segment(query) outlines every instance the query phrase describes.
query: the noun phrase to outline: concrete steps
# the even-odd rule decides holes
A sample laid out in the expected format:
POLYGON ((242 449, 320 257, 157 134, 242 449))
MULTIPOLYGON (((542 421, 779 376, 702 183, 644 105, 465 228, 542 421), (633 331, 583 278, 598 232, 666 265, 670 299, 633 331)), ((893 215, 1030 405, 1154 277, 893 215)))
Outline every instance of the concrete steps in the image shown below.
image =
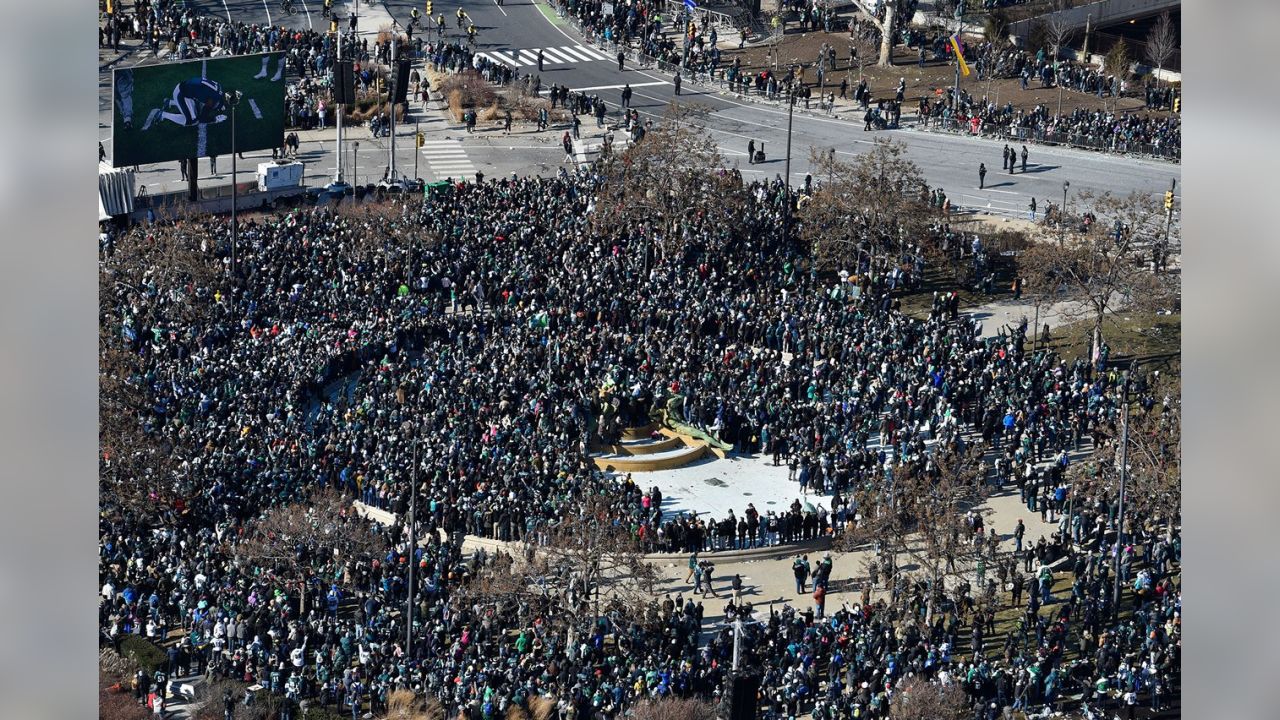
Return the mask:
POLYGON ((707 447, 703 444, 686 446, 680 440, 680 446, 672 450, 642 455, 606 455, 593 458, 598 468, 605 470, 611 469, 620 472, 647 472, 671 469, 684 466, 702 458, 707 454, 707 447))
POLYGON ((634 441, 649 440, 653 434, 659 430, 659 426, 657 422, 652 422, 644 426, 636 427, 631 427, 624 429, 621 439, 623 442, 634 441))
POLYGON ((625 428, 618 444, 598 447, 599 453, 592 458, 599 469, 620 472, 647 472, 673 469, 690 464, 713 452, 720 458, 724 455, 704 441, 671 430, 654 423, 645 426, 625 428))
POLYGON ((646 440, 624 441, 614 445, 598 445, 594 450, 605 454, 634 456, 652 454, 674 449, 680 446, 681 442, 679 438, 668 437, 658 440, 646 440))

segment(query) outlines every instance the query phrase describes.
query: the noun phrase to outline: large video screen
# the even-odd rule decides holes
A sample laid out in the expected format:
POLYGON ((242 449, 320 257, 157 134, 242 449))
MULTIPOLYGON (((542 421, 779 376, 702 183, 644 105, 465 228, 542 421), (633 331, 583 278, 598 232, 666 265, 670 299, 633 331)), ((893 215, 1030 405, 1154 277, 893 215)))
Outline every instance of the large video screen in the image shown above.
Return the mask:
POLYGON ((242 152, 280 147, 284 132, 285 58, 280 52, 116 69, 113 78, 113 103, 112 162, 118 167, 222 155, 232 152, 232 105, 228 96, 240 92, 239 100, 234 104, 237 152, 242 152))

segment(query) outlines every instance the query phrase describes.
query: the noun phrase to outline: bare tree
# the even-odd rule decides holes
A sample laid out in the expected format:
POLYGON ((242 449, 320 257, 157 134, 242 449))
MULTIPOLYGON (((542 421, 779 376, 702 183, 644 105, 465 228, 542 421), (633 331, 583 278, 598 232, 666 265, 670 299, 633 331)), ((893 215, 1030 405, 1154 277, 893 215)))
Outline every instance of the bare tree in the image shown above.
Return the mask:
MULTIPOLYGON (((876 48, 876 44, 872 39, 867 36, 866 31, 859 29, 851 34, 849 41, 850 50, 857 68, 859 81, 863 80, 863 69, 867 62, 867 58, 876 48)), ((850 71, 853 69, 851 64, 850 71)))
POLYGON ((944 686, 938 683, 918 677, 909 679, 894 695, 890 704, 889 715, 890 720, 964 720, 974 715, 969 707, 968 697, 962 687, 956 683, 944 686))
POLYGON ((693 698, 667 698, 659 700, 646 700, 635 705, 627 715, 633 720, 715 720, 717 715, 715 706, 704 700, 693 698))
POLYGON ((1078 201, 1100 219, 1089 231, 1042 238, 1024 253, 1019 264, 1031 294, 1053 293, 1053 297, 1043 298, 1048 302, 1061 301, 1059 314, 1069 320, 1090 320, 1092 327, 1092 342, 1095 353, 1103 341, 1105 320, 1112 311, 1121 307, 1150 310, 1169 308, 1175 304, 1178 287, 1176 276, 1152 272, 1149 261, 1154 259, 1157 266, 1163 263, 1163 256, 1176 247, 1177 238, 1168 246, 1163 239, 1166 232, 1163 210, 1156 198, 1134 192, 1127 196, 1081 194, 1078 201))
POLYGON ((877 64, 885 67, 893 65, 892 51, 897 41, 897 17, 904 0, 883 0, 880 17, 877 17, 875 8, 863 0, 854 0, 855 5, 865 14, 870 22, 880 31, 881 37, 879 56, 877 64))
POLYGON ((104 720, 147 720, 151 714, 147 708, 138 704, 133 698, 130 682, 138 667, 131 659, 122 656, 109 649, 103 649, 99 655, 99 719, 104 720))
POLYGON ((994 44, 998 47, 1005 47, 1009 42, 1008 37, 1009 17, 1007 11, 1003 8, 995 8, 988 12, 983 21, 983 34, 985 40, 994 44))
MULTIPOLYGON (((1181 403, 1177 378, 1151 373, 1144 392, 1131 396, 1132 404, 1129 415, 1128 476, 1126 480, 1126 517, 1146 520, 1157 526, 1173 527, 1181 521, 1181 403)), ((1095 434, 1096 443, 1090 461, 1074 464, 1070 471, 1073 497, 1086 497, 1104 488, 1114 496, 1119 490, 1120 426, 1119 419, 1105 423, 1095 434)))
POLYGON ((578 611, 590 609, 598 617, 602 602, 619 601, 625 606, 638 608, 650 597, 659 577, 658 568, 644 560, 644 548, 641 542, 626 526, 613 523, 608 500, 596 497, 581 502, 576 512, 568 513, 550 532, 546 546, 542 548, 547 566, 566 580, 565 598, 578 611))
POLYGON ((659 579, 658 568, 645 560, 643 544, 626 527, 612 523, 609 500, 593 497, 582 504, 579 510, 565 514, 559 523, 548 531, 545 544, 525 546, 525 553, 514 557, 501 552, 456 592, 462 605, 475 604, 498 607, 527 607, 546 624, 559 630, 567 629, 585 615, 601 616, 602 609, 617 610, 624 617, 639 619, 646 603, 652 601, 652 591, 659 579))
POLYGON ((658 252, 665 253, 683 247, 682 224, 697 213, 717 215, 706 219, 713 224, 717 219, 729 223, 742 195, 741 183, 723 171, 724 163, 715 141, 698 122, 709 112, 705 106, 677 104, 673 102, 659 122, 637 143, 603 161, 599 169, 606 178, 596 202, 592 220, 595 231, 607 234, 629 231, 643 238, 645 242, 654 241, 658 252))
POLYGON ((1159 83, 1159 74, 1178 48, 1178 41, 1176 31, 1168 12, 1164 12, 1160 16, 1147 35, 1146 44, 1146 59, 1157 68, 1157 83, 1159 83))
POLYGON ((1056 11, 1046 16, 1044 23, 1044 39, 1051 53, 1051 59, 1055 62, 1061 58, 1062 49, 1070 43, 1075 31, 1062 13, 1056 11))
POLYGON ((974 447, 962 452, 940 443, 930 455, 894 465, 883 480, 863 488, 855 497, 860 518, 853 529, 839 536, 837 543, 844 551, 860 548, 870 542, 878 546, 879 558, 892 566, 917 573, 928 585, 926 604, 926 622, 930 622, 949 580, 964 578, 981 556, 982 547, 973 543, 965 514, 986 499, 990 487, 982 479, 981 449, 974 447))
POLYGON ((887 249, 907 238, 914 238, 924 231, 933 213, 926 200, 928 189, 920 169, 906 154, 906 144, 878 139, 871 149, 849 162, 839 160, 830 152, 810 152, 815 176, 821 180, 810 201, 800 210, 801 234, 810 243, 821 267, 836 268, 857 259, 860 253, 870 253, 873 258, 880 255, 878 248, 887 249))
POLYGON ((242 538, 232 540, 232 553, 238 564, 253 564, 298 585, 300 593, 300 614, 305 613, 306 584, 311 578, 323 575, 333 576, 332 570, 350 560, 375 554, 384 548, 382 539, 370 529, 368 522, 358 517, 348 497, 335 490, 324 489, 316 492, 307 500, 271 508, 246 527, 242 538))

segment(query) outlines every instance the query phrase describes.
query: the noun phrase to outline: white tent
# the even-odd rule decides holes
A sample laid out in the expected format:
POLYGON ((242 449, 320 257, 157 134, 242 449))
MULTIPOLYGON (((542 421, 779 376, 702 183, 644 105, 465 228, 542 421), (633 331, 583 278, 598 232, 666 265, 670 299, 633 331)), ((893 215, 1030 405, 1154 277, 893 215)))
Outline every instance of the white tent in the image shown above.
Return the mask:
POLYGON ((112 168, 108 163, 99 163, 99 221, 108 220, 113 216, 132 213, 134 209, 135 178, 132 170, 112 168))

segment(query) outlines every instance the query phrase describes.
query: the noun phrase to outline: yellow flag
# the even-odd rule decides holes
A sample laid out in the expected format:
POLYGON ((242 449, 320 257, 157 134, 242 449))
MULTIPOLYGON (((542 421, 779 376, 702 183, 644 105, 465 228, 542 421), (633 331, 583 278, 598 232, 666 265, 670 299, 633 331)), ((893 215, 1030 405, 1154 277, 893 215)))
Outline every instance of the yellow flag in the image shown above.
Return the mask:
POLYGON ((953 35, 949 39, 962 73, 966 77, 970 76, 970 71, 960 49, 957 37, 953 35))

